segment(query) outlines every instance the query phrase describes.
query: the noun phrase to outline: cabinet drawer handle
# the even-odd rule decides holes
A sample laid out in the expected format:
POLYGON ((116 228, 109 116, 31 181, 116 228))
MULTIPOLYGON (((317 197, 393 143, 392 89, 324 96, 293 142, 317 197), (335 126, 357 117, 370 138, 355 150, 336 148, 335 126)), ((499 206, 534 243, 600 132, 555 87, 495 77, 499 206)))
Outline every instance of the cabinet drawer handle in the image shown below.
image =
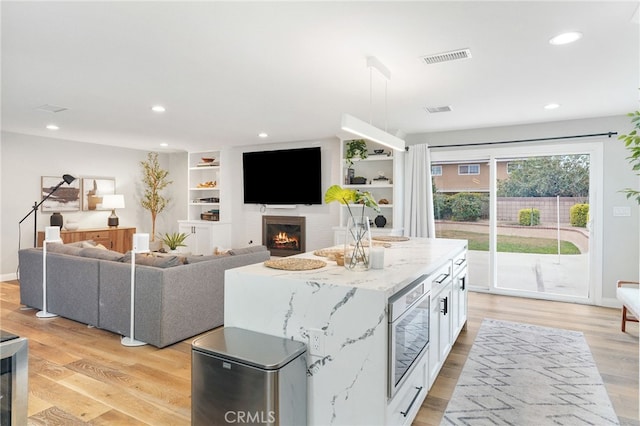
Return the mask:
POLYGON ((440 275, 434 280, 434 281, 439 284, 441 284, 445 279, 449 277, 449 273, 444 273, 440 275))
POLYGON ((459 266, 465 263, 466 259, 464 258, 460 258, 462 259, 459 259, 455 262, 456 266, 459 266))
POLYGON ((466 284, 466 276, 464 276, 459 278, 460 284, 460 288, 463 292, 465 290, 466 284))
POLYGON ((423 388, 422 386, 418 387, 415 387, 416 391, 415 395, 414 396, 406 410, 399 412, 404 416, 402 417, 407 417, 407 416, 416 400, 423 388))
POLYGON ((441 310, 441 313, 443 313, 443 315, 447 315, 448 311, 448 297, 445 297, 440 299, 440 302, 443 303, 443 306, 441 310))

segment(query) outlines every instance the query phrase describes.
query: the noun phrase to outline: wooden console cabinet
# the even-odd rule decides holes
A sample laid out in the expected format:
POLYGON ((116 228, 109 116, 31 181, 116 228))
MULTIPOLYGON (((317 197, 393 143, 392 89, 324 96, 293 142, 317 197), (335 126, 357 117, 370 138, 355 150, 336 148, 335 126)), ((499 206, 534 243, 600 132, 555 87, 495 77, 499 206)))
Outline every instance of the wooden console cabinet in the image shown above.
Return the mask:
MULTIPOLYGON (((136 227, 116 227, 114 228, 80 229, 72 231, 61 230, 60 235, 64 243, 69 243, 87 240, 92 240, 104 246, 108 249, 124 253, 132 249, 132 239, 133 235, 136 231, 136 227)), ((40 248, 44 240, 44 232, 38 232, 37 244, 40 248)))

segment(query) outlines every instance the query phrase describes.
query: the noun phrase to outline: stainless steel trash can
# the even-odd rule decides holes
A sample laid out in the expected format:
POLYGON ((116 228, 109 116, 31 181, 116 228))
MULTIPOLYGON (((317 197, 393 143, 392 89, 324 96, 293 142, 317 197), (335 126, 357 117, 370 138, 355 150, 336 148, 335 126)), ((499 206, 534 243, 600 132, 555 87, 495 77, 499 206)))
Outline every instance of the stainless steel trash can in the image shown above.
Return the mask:
POLYGON ((305 352, 307 347, 304 343, 233 327, 222 327, 194 340, 192 344, 192 425, 201 426, 234 424, 251 425, 285 425, 298 426, 307 424, 307 393, 305 352))

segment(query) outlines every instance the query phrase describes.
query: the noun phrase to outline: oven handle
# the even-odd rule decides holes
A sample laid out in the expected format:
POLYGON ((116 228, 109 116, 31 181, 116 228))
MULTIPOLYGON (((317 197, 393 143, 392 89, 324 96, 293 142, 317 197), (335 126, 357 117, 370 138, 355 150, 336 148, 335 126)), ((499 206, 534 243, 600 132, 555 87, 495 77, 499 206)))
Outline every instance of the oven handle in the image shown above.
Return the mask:
POLYGON ((406 410, 404 412, 402 411, 399 413, 403 415, 403 417, 407 417, 407 416, 415 402, 418 396, 422 390, 423 388, 422 386, 414 388, 416 389, 416 393, 410 403, 406 410))

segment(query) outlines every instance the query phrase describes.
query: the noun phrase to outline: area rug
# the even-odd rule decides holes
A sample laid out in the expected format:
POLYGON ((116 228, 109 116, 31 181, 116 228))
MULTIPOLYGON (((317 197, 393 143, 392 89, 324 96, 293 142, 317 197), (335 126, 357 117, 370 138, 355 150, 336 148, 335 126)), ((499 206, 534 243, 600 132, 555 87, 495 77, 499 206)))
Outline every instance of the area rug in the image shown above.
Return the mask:
POLYGON ((571 425, 620 425, 583 334, 579 332, 489 319, 484 319, 442 420, 441 425, 471 425, 475 426, 494 425, 571 425))

